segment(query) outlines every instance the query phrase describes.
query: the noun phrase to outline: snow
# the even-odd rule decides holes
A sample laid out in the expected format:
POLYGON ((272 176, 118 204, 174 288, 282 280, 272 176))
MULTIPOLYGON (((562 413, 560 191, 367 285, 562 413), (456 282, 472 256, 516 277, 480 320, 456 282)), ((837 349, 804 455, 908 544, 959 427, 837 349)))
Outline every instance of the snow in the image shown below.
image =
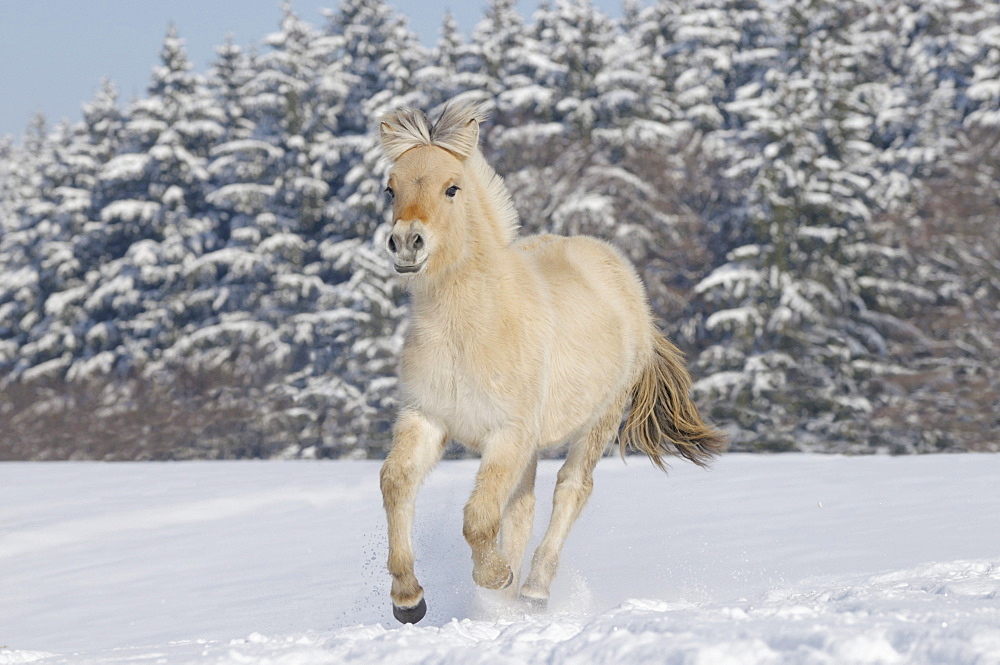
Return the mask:
POLYGON ((727 264, 716 269, 694 287, 695 292, 701 294, 718 287, 733 288, 740 297, 746 289, 736 286, 741 284, 756 285, 761 279, 760 272, 753 269, 738 267, 727 264))
POLYGON ((44 306, 44 310, 47 315, 59 316, 66 310, 69 305, 76 303, 83 299, 90 292, 90 286, 84 285, 67 289, 64 291, 54 293, 45 300, 44 306))
POLYGON ((267 201, 274 196, 276 190, 274 186, 251 183, 235 183, 220 187, 207 195, 207 200, 211 203, 225 207, 229 207, 236 211, 246 214, 253 214, 264 207, 267 201))
POLYGON ((716 311, 707 318, 705 324, 706 328, 710 330, 718 328, 727 328, 746 329, 754 325, 760 326, 764 322, 759 312, 754 307, 739 307, 716 311))
POLYGON ((103 208, 100 213, 101 220, 105 222, 122 221, 137 221, 148 222, 152 220, 160 209, 158 202, 127 199, 114 201, 103 208))
POLYGON ((108 181, 121 180, 137 180, 144 176, 150 160, 149 155, 144 153, 124 153, 110 159, 103 167, 100 174, 101 178, 108 181))
MULTIPOLYGON (((427 591, 429 616, 417 626, 398 626, 389 613, 386 547, 376 462, 10 463, 0 466, 0 664, 206 663, 586 663, 1000 663, 1000 526, 996 490, 1000 456, 965 454, 920 457, 724 456, 710 472, 678 463, 667 478, 641 459, 604 459, 597 469, 594 495, 566 545, 548 614, 525 614, 471 584, 469 555, 461 534, 461 513, 477 467, 474 461, 444 462, 432 473, 419 498, 415 534, 418 574, 427 591)), ((545 517, 558 462, 540 464, 538 514, 545 517)))

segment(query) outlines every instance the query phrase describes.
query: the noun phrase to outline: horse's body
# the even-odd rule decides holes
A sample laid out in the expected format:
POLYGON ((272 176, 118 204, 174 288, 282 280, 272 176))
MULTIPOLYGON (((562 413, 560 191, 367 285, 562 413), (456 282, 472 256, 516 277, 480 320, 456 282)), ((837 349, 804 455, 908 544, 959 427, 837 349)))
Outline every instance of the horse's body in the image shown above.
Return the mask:
POLYGON ((383 149, 392 166, 387 192, 394 195, 392 232, 386 245, 397 271, 409 276, 414 316, 400 362, 403 405, 395 427, 393 447, 382 469, 381 484, 389 526, 389 566, 395 617, 404 622, 420 621, 427 607, 413 571, 412 522, 416 490, 451 438, 481 452, 482 462, 473 494, 465 508, 464 534, 473 551, 473 580, 486 588, 518 590, 520 567, 533 519, 535 473, 539 449, 569 444, 567 460, 559 472, 550 524, 519 595, 541 605, 547 598, 563 541, 591 492, 593 468, 616 433, 631 399, 621 444, 639 447, 661 468, 663 454, 678 454, 703 465, 722 448, 721 435, 703 423, 688 395, 690 380, 677 350, 655 327, 641 282, 629 262, 612 246, 590 237, 536 236, 516 239, 517 217, 505 186, 478 151, 479 109, 470 105, 452 105, 433 126, 420 112, 400 111, 383 118, 380 128, 383 149))

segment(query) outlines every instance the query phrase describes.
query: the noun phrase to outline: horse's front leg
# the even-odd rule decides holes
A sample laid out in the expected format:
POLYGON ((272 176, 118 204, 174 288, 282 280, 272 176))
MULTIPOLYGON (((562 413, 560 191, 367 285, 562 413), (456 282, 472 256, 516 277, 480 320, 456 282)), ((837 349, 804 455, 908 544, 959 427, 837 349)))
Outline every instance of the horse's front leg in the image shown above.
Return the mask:
POLYGON ((394 617, 402 623, 415 623, 422 619, 426 611, 423 589, 418 582, 414 570, 415 560, 412 543, 412 529, 417 491, 427 474, 440 459, 443 453, 446 437, 445 429, 411 408, 401 411, 394 429, 392 449, 383 464, 380 475, 381 490, 388 523, 388 569, 392 577, 391 597, 394 617))
POLYGON ((482 460, 472 495, 465 507, 463 533, 472 550, 473 564, 473 580, 477 585, 491 589, 503 589, 510 585, 513 580, 512 566, 521 562, 507 562, 498 550, 497 541, 503 510, 522 479, 528 466, 535 458, 537 448, 536 437, 512 430, 504 430, 487 438, 482 447, 482 460))

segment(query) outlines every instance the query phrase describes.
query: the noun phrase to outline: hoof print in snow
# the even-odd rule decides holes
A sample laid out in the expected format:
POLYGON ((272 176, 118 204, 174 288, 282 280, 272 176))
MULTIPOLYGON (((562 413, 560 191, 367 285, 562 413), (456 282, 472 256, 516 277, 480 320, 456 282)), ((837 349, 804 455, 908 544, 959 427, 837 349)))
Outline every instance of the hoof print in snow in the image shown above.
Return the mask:
POLYGON ((393 604, 393 616, 401 623, 414 624, 418 622, 425 616, 427 608, 425 600, 422 598, 418 604, 412 607, 398 607, 393 604))
POLYGON ((529 613, 542 613, 547 610, 548 598, 537 598, 523 595, 519 595, 518 600, 524 610, 529 613))

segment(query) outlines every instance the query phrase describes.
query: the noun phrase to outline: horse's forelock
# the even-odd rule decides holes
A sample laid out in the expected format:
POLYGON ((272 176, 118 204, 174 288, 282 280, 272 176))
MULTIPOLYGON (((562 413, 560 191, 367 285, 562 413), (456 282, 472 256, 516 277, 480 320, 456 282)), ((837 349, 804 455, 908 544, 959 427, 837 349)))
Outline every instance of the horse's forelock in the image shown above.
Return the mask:
POLYGON ((404 153, 411 148, 431 145, 443 148, 464 159, 469 158, 478 146, 478 125, 487 118, 483 105, 473 102, 453 102, 446 106, 441 115, 432 126, 424 112, 412 109, 399 109, 380 118, 380 135, 382 150, 387 158, 394 162, 404 153))

